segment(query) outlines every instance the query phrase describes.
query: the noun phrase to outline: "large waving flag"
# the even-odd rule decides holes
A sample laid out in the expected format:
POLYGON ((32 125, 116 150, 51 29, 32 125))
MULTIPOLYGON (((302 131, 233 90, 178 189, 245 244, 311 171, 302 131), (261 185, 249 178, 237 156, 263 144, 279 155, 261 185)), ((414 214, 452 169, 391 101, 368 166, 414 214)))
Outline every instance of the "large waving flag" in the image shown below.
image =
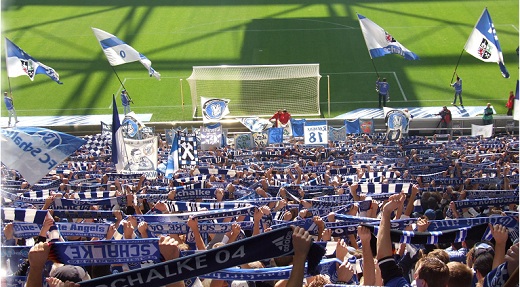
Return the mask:
POLYGON ((45 65, 32 57, 12 42, 9 39, 5 38, 6 64, 8 77, 17 77, 25 75, 29 77, 33 81, 36 74, 44 74, 46 75, 59 84, 63 84, 59 80, 59 75, 54 69, 50 67, 45 65))
POLYGON ((9 168, 18 170, 29 184, 34 185, 48 173, 52 169, 80 147, 87 141, 74 136, 56 131, 37 127, 22 127, 24 128, 4 129, 0 129, 1 153, 1 161, 9 168))
POLYGON ((464 50, 465 50, 476 58, 486 62, 493 62, 498 63, 499 67, 504 78, 509 78, 509 74, 504 64, 503 56, 494 25, 486 7, 484 10, 481 16, 475 26, 465 45, 464 50))
POLYGON ((149 75, 154 77, 160 80, 160 74, 151 67, 151 61, 132 47, 124 42, 120 39, 113 35, 102 30, 96 28, 92 28, 93 32, 98 40, 111 66, 115 66, 123 64, 132 62, 139 61, 146 67, 149 72, 149 75))
POLYGON ((178 136, 177 132, 174 132, 173 135, 171 148, 170 153, 168 157, 166 170, 165 175, 165 177, 169 179, 173 178, 173 174, 179 169, 179 161, 178 140, 178 136))
POLYGON ((388 54, 397 54, 402 56, 406 59, 411 60, 419 60, 419 58, 416 54, 409 50, 392 37, 393 36, 376 24, 367 18, 357 13, 358 18, 365 41, 371 58, 379 57, 384 56, 388 54))
POLYGON ((112 161, 116 168, 117 172, 121 172, 124 168, 125 164, 125 156, 126 152, 125 147, 123 136, 123 130, 121 126, 114 94, 113 96, 113 101, 112 106, 113 106, 112 129, 112 143, 111 147, 112 151, 112 161))

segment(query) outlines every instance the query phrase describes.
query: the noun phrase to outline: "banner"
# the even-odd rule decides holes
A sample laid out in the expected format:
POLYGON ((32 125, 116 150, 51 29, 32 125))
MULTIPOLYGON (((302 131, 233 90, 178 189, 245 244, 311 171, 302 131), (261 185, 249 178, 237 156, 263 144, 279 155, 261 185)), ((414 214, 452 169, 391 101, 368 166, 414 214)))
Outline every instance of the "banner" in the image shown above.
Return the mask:
POLYGON ((348 134, 357 134, 361 133, 360 120, 358 119, 354 119, 356 120, 345 120, 346 132, 348 134))
POLYGON ((304 119, 295 119, 291 118, 290 121, 291 121, 293 137, 303 137, 304 135, 304 127, 306 120, 304 119))
POLYGON ((208 150, 212 148, 216 148, 221 147, 222 141, 222 127, 220 123, 217 123, 219 124, 205 126, 201 126, 200 130, 201 132, 201 146, 202 150, 208 150))
POLYGON ((254 142, 255 147, 262 148, 266 147, 268 144, 268 136, 267 132, 256 132, 252 134, 254 142))
POLYGON ((201 97, 201 106, 203 121, 205 123, 216 122, 220 120, 229 113, 228 105, 230 100, 226 99, 222 99, 210 98, 201 97))
POLYGON ((305 123, 304 130, 304 145, 328 145, 328 129, 326 121, 309 121, 305 123))
POLYGON ((493 124, 487 125, 477 125, 473 124, 471 125, 472 133, 471 135, 474 137, 479 136, 483 136, 484 138, 488 138, 492 137, 493 133, 493 124))
POLYGON ((254 148, 254 143, 252 135, 250 133, 246 133, 244 134, 239 134, 235 135, 234 139, 234 143, 235 149, 249 149, 254 148))
POLYGON ((152 137, 154 138, 141 140, 125 139, 124 141, 126 152, 126 156, 125 165, 122 172, 124 174, 144 174, 147 179, 153 179, 157 177, 157 160, 158 156, 157 149, 157 136, 152 137))
POLYGON ((9 168, 19 171, 29 184, 34 185, 47 174, 56 166, 83 145, 86 141, 77 137, 63 133, 43 128, 33 127, 24 127, 20 128, 15 128, 1 129, 1 161, 9 168))
POLYGON ((399 110, 391 109, 384 107, 385 119, 385 124, 387 128, 387 139, 391 141, 397 141, 401 139, 403 135, 408 133, 409 123, 410 119, 408 115, 403 111, 399 110))

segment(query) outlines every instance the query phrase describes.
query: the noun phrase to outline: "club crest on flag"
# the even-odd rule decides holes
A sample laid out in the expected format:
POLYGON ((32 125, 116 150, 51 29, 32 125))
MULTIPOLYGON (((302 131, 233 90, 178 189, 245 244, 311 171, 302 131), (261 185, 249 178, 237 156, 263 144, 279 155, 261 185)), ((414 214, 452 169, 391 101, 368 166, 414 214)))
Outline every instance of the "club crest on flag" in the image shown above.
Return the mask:
POLYGON ((209 121, 217 121, 221 119, 226 115, 229 114, 228 106, 229 100, 223 99, 211 99, 201 98, 202 104, 202 112, 204 121, 208 122, 209 121))
POLYGON ((478 53, 482 59, 489 59, 491 56, 491 51, 492 47, 488 44, 488 42, 484 37, 478 49, 478 53))

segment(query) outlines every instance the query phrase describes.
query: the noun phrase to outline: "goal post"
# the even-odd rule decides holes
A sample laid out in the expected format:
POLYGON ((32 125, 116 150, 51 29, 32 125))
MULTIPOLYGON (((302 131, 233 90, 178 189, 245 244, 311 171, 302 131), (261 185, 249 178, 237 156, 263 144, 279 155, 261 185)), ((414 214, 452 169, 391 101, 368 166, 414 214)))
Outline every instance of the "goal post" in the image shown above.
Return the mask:
POLYGON ((272 116, 277 110, 286 109, 294 116, 320 116, 319 85, 321 76, 319 72, 319 64, 290 64, 286 65, 233 65, 211 66, 194 66, 192 74, 187 80, 190 87, 192 103, 192 113, 194 119, 202 118, 200 97, 209 98, 229 99, 229 113, 227 118, 250 116, 272 116))

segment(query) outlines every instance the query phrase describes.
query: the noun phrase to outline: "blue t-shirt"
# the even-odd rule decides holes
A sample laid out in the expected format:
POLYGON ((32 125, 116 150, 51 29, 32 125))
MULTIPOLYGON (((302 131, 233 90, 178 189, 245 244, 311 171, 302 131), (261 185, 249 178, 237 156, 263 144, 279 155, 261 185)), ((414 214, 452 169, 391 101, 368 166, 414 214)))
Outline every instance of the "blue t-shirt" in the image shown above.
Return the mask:
POLYGON ((128 106, 130 103, 130 101, 128 95, 126 93, 122 93, 121 96, 122 105, 124 106, 128 106))
POLYGON ((379 89, 379 93, 383 95, 386 95, 388 93, 389 87, 389 83, 387 82, 378 82, 380 81, 377 82, 379 89))
POLYGON ((14 108, 13 101, 10 97, 4 96, 4 99, 5 105, 8 110, 12 110, 14 108))
POLYGON ((461 92, 462 90, 462 79, 460 79, 460 80, 454 83, 453 86, 456 92, 461 92))

